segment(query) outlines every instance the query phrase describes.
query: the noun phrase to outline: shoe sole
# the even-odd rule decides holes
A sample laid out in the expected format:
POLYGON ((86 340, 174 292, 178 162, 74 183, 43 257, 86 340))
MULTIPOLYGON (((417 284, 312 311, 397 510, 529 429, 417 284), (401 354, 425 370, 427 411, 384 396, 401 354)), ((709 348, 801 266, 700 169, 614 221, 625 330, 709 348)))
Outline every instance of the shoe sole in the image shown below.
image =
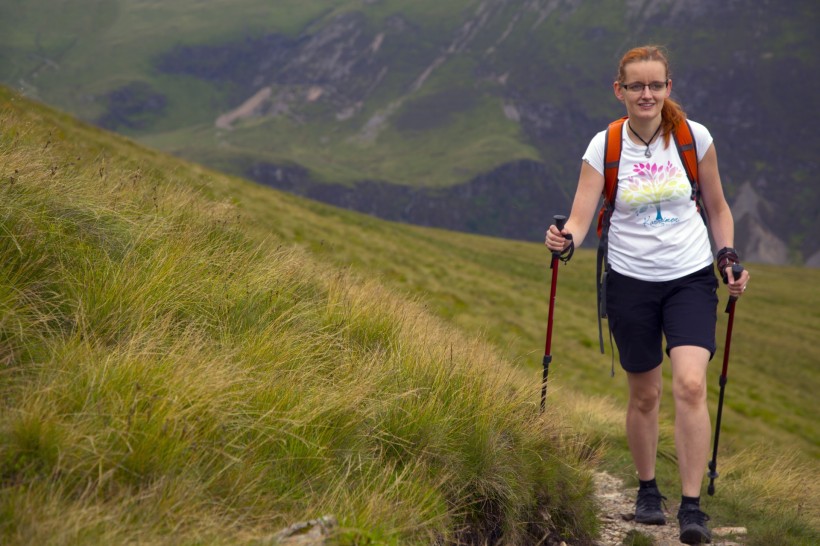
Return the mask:
POLYGON ((665 516, 655 516, 657 517, 640 518, 636 517, 634 522, 649 525, 665 525, 667 522, 665 516))
POLYGON ((689 529, 680 533, 680 541, 685 544, 693 545, 711 543, 711 537, 703 534, 700 530, 694 529, 689 529))

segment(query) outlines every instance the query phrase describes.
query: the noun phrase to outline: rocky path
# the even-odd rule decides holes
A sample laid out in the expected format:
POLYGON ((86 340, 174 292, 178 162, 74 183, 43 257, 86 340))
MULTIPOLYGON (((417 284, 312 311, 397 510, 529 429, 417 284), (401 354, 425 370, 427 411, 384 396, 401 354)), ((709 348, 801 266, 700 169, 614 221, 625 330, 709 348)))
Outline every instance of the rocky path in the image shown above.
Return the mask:
MULTIPOLYGON (((631 532, 650 536, 654 539, 656 546, 677 546, 682 544, 679 540, 679 531, 675 515, 677 511, 677 503, 668 502, 666 513, 668 523, 664 526, 642 525, 634 522, 634 511, 635 493, 634 489, 625 488, 622 480, 601 471, 595 475, 597 497, 600 503, 602 517, 601 522, 602 526, 601 539, 598 543, 599 546, 620 546, 631 542, 624 542, 631 532)), ((746 528, 713 528, 713 546, 743 546, 746 528)))
MULTIPOLYGON (((678 546, 682 544, 679 540, 679 531, 675 515, 677 511, 677 503, 668 503, 666 512, 668 523, 663 526, 653 526, 634 523, 634 506, 635 490, 624 486, 622 481, 603 471, 595 474, 596 494, 601 512, 601 537, 596 546, 621 546, 633 544, 629 537, 638 533, 652 538, 655 546, 678 546)), ((325 516, 318 519, 293 525, 271 537, 271 544, 282 546, 326 546, 331 535, 338 524, 334 516, 325 516)), ((745 528, 734 527, 712 528, 713 538, 712 546, 744 546, 745 528)), ((538 544, 541 546, 573 546, 552 535, 538 544)))

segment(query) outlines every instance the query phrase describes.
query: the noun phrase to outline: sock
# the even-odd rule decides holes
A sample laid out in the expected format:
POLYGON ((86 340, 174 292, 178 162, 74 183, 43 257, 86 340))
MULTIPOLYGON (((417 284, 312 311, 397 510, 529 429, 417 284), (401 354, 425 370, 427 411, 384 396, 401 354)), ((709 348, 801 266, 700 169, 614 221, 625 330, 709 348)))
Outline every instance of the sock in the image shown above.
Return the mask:
POLYGON ((688 497, 682 495, 681 500, 681 509, 686 505, 690 505, 695 507, 699 509, 700 503, 700 497, 688 497))
POLYGON ((652 479, 647 481, 641 480, 639 478, 639 490, 650 488, 657 488, 656 478, 652 478, 652 479))

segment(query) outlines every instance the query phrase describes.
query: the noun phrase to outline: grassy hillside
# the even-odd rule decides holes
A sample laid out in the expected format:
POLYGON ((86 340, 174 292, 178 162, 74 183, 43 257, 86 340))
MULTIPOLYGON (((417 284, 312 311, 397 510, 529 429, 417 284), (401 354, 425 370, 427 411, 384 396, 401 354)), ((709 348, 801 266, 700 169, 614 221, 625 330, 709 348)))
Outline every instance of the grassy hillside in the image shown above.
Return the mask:
MULTIPOLYGON (((340 518, 342 543, 429 543, 431 537, 474 539, 503 531, 508 541, 524 542, 548 530, 538 510, 547 509, 556 532, 579 541, 594 534, 588 470, 594 463, 628 475, 621 424, 622 378, 608 379, 608 358, 597 355, 591 297, 592 257, 584 252, 561 270, 549 412, 538 418, 538 373, 546 314, 546 256, 541 246, 392 224, 287 196, 162 156, 69 120, 2 90, 0 165, 2 236, 0 351, 3 408, 0 429, 0 532, 7 543, 189 542, 255 543, 290 523, 330 512, 340 518)), ((738 307, 717 496, 706 501, 716 523, 748 525, 751 544, 810 544, 817 539, 817 409, 810 395, 817 385, 817 348, 809 342, 818 328, 817 291, 797 291, 818 281, 812 271, 751 266, 754 288, 738 307)), ((661 474, 671 484, 673 450, 666 413, 661 474)))
MULTIPOLYGON (((238 201, 215 195, 241 184, 82 127, 2 91, 0 287, 0 348, 2 404, 0 427, 0 537, 3 544, 258 543, 287 525, 328 514, 338 517, 341 544, 455 542, 503 535, 512 543, 526 543, 551 532, 581 540, 596 532, 589 465, 597 452, 551 416, 538 417, 525 380, 488 345, 447 326, 417 304, 343 269, 313 259, 290 240, 246 230, 249 218, 238 201)), ((278 195, 266 194, 270 203, 279 203, 282 223, 301 216, 302 207, 278 195)))

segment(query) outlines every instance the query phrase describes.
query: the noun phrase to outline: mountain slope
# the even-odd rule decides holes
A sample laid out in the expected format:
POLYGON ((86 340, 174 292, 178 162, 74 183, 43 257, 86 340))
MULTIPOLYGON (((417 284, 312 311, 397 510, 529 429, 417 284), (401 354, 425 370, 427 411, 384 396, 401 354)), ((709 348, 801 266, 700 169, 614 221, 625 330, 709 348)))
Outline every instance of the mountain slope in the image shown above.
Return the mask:
MULTIPOLYGON (((530 543, 552 536, 589 543, 597 527, 589 467, 598 454, 583 443, 583 435, 561 431, 558 416, 539 416, 528 392, 528 381, 486 343, 463 334, 377 282, 315 259, 290 240, 246 228, 242 202, 217 195, 248 185, 154 153, 33 104, 0 88, 0 405, 0 541, 4 544, 272 544, 279 528, 329 514, 335 539, 343 544, 530 543)), ((253 187, 286 225, 305 208, 293 199, 253 187)))
POLYGON ((69 0, 54 10, 44 0, 4 2, 0 80, 100 124, 133 135, 153 146, 290 191, 392 219, 537 241, 553 212, 565 211, 577 177, 578 159, 591 136, 622 111, 609 88, 619 54, 634 43, 659 42, 668 45, 672 54, 674 89, 693 119, 705 123, 715 135, 729 201, 738 202, 738 245, 748 261, 818 265, 818 194, 809 181, 818 164, 812 151, 820 144, 804 113, 817 91, 818 8, 815 2, 762 3, 749 0, 715 5, 711 2, 551 0, 463 0, 449 2, 388 0, 284 1, 272 6, 260 0, 157 3, 108 0, 69 0), (509 191, 524 196, 521 204, 496 203, 509 191), (519 176, 522 169, 537 176, 519 176))

